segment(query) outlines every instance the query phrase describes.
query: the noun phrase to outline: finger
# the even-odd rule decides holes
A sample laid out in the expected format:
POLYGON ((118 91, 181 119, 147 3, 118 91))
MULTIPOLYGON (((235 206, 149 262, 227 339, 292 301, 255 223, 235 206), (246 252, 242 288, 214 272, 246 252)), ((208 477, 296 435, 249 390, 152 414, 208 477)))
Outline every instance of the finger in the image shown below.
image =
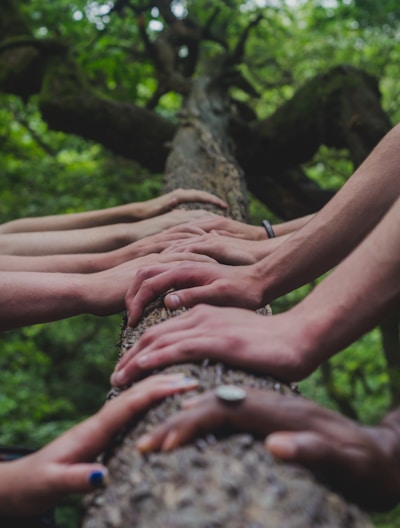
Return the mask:
POLYGON ((202 227, 191 222, 192 223, 189 223, 172 227, 165 231, 163 231, 163 233, 167 233, 172 235, 176 235, 185 234, 188 236, 193 235, 198 235, 200 236, 205 234, 206 233, 202 227))
POLYGON ((169 289, 164 284, 168 282, 170 276, 165 274, 169 267, 168 265, 161 265, 159 266, 143 267, 138 270, 126 294, 125 301, 128 317, 128 326, 133 326, 139 319, 142 315, 144 307, 146 306, 159 295, 169 289))
POLYGON ((354 464, 354 451, 349 457, 343 445, 319 432, 311 431, 303 431, 301 432, 280 432, 269 435, 265 441, 265 445, 268 451, 274 456, 282 460, 294 462, 301 464, 311 469, 315 468, 330 473, 339 473, 342 469, 346 468, 346 475, 351 472, 351 468, 354 464))
MULTIPOLYGON (((228 207, 226 202, 224 201, 218 197, 205 191, 196 191, 192 196, 192 201, 198 201, 200 202, 213 204, 224 209, 228 207)), ((184 201, 186 200, 181 200, 184 201)))
POLYGON ((168 294, 164 297, 164 303, 167 308, 173 310, 180 308, 189 308, 194 306, 197 304, 209 304, 217 306, 223 306, 228 304, 233 307, 236 304, 229 304, 230 296, 221 296, 217 285, 214 281, 212 284, 206 285, 202 285, 195 287, 191 287, 187 289, 182 289, 183 285, 178 290, 168 294))
POLYGON ((107 468, 100 464, 86 464, 63 465, 60 464, 53 477, 53 490, 60 494, 77 493, 84 493, 92 491, 94 489, 104 487, 108 482, 108 472, 107 468))
POLYGON ((46 449, 47 455, 56 460, 72 463, 91 460, 105 448, 113 437, 120 429, 126 423, 138 413, 146 409, 160 399, 173 394, 195 388, 199 384, 196 380, 186 377, 182 374, 173 374, 171 375, 158 375, 147 378, 108 403, 96 414, 70 430, 50 444, 46 449))
MULTIPOLYGON (((193 262, 187 261, 179 264, 179 266, 166 265, 158 267, 140 268, 137 273, 133 283, 129 289, 126 298, 126 302, 128 313, 128 325, 131 326, 137 321, 142 314, 144 307, 156 298, 171 289, 178 289, 187 287, 191 288, 207 280, 205 277, 209 270, 206 262, 193 262)), ((182 297, 182 302, 178 296, 177 302, 173 298, 168 300, 167 307, 174 310, 181 307, 189 307, 198 302, 196 296, 192 301, 191 297, 199 293, 196 288, 193 288, 195 294, 188 293, 192 290, 186 290, 182 297)))
POLYGON ((134 346, 130 350, 126 351, 115 367, 115 371, 121 370, 127 363, 131 361, 133 357, 143 350, 149 350, 158 348, 176 341, 176 339, 168 341, 168 336, 173 335, 186 329, 193 328, 197 328, 198 324, 199 324, 196 311, 193 310, 189 312, 180 314, 179 317, 175 317, 146 329, 144 333, 134 346), (158 326, 162 323, 162 327, 158 326))
POLYGON ((158 450, 169 451, 187 443, 193 438, 200 436, 211 430, 215 430, 224 426, 227 421, 229 413, 229 409, 219 405, 212 393, 208 393, 206 398, 202 398, 202 404, 195 408, 181 411, 156 428, 152 433, 142 436, 137 442, 136 447, 142 452, 156 451, 158 450))
POLYGON ((171 343, 164 344, 161 340, 153 344, 147 349, 141 351, 135 355, 117 371, 113 373, 110 381, 113 386, 123 386, 141 377, 143 373, 158 368, 179 363, 190 362, 195 362, 203 358, 208 355, 208 351, 212 351, 214 342, 213 338, 195 337, 190 337, 190 333, 186 332, 182 332, 176 336, 177 340, 171 343), (187 338, 185 334, 189 334, 187 338))
POLYGON ((232 232, 221 229, 217 229, 216 231, 215 229, 215 233, 221 236, 240 239, 247 239, 247 238, 244 234, 239 232, 237 233, 232 232))
POLYGON ((169 253, 163 253, 163 255, 157 254, 157 258, 159 259, 159 262, 168 263, 176 263, 185 262, 189 261, 194 262, 217 263, 210 255, 199 253, 189 251, 185 251, 185 254, 180 253, 177 251, 169 253))

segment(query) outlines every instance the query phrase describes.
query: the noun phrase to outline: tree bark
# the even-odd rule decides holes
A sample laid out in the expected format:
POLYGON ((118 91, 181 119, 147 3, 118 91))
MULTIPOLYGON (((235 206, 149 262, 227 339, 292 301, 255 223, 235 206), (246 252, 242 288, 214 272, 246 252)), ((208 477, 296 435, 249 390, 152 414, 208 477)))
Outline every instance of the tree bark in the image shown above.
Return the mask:
MULTIPOLYGON (((353 505, 349 504, 322 484, 310 473, 301 467, 276 462, 266 452, 261 441, 245 434, 229 436, 208 436, 170 453, 156 453, 143 456, 134 449, 136 439, 179 408, 181 397, 175 396, 160 403, 127 429, 102 458, 110 470, 111 481, 105 490, 96 492, 87 497, 83 528, 139 527, 168 528, 204 528, 208 527, 251 528, 261 527, 276 528, 366 527, 371 526, 367 517, 353 505)), ((202 79, 195 83, 181 117, 181 125, 175 137, 167 165, 166 189, 179 186, 196 187, 215 192, 229 202, 229 215, 237 219, 245 219, 246 213, 242 173, 231 155, 227 130, 226 93, 218 80, 202 79)), ((170 367, 164 371, 182 371, 199 379, 202 390, 212 389, 223 383, 258 387, 268 391, 278 391, 284 394, 297 389, 267 377, 261 377, 249 372, 232 369, 221 363, 214 364, 204 361, 202 365, 188 364, 170 367)), ((146 310, 143 318, 135 328, 124 328, 121 341, 121 355, 129 348, 149 326, 172 316, 179 316, 179 312, 169 313, 159 299, 146 310)), ((117 397, 117 391, 112 391, 110 397, 117 397)))

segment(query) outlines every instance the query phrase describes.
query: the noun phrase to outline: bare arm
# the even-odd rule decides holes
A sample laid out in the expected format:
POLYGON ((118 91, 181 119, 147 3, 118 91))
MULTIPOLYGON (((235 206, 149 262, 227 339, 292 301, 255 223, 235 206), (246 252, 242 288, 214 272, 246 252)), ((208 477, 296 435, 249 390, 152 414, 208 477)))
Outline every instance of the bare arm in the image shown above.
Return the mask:
POLYGON ((127 307, 130 314, 130 325, 135 322, 149 301, 172 288, 178 290, 164 297, 167 308, 176 309, 182 306, 189 307, 199 303, 257 308, 314 279, 335 266, 349 254, 379 222, 400 195, 400 125, 397 125, 380 143, 343 187, 322 210, 291 236, 270 255, 255 264, 235 267, 219 265, 187 265, 183 263, 178 267, 161 266, 140 270, 130 289, 127 301, 127 307))
POLYGON ((130 203, 104 209, 84 212, 17 219, 0 225, 0 233, 9 233, 43 231, 56 231, 80 229, 119 223, 128 223, 146 219, 165 213, 180 204, 194 202, 209 203, 222 208, 226 208, 225 202, 215 196, 204 191, 179 189, 147 201, 130 203))
POLYGON ((79 253, 96 253, 110 251, 127 245, 148 236, 153 235, 169 228, 195 220, 208 219, 218 215, 202 210, 176 210, 171 212, 132 224, 126 223, 79 229, 56 231, 49 231, 26 233, 8 233, 0 234, 0 254, 17 255, 49 255, 79 253))
MULTIPOLYGON (((122 385, 150 370, 164 365, 184 361, 189 357, 193 360, 210 358, 267 373, 286 380, 300 380, 307 376, 325 360, 341 350, 381 321, 385 313, 400 302, 400 283, 398 279, 400 270, 400 197, 369 236, 327 277, 300 303, 287 312, 266 318, 248 311, 235 308, 219 308, 203 305, 197 306, 179 317, 151 328, 142 337, 122 358, 110 381, 116 385, 122 385)), ((237 268, 232 267, 232 280, 237 268)), ((126 296, 130 305, 130 290, 126 296)), ((258 282, 255 276, 254 285, 258 282)))
MULTIPOLYGON (((124 310, 124 299, 128 286, 141 264, 161 261, 178 263, 184 257, 176 254, 161 255, 157 254, 151 254, 101 272, 87 274, 75 273, 57 273, 13 271, 0 272, 0 286, 2 294, 0 298, 0 331, 38 323, 53 321, 82 314, 90 314, 100 316, 108 315, 124 310)), ((192 255, 193 260, 204 261, 211 261, 209 257, 201 255, 192 255)))
POLYGON ((400 194, 400 125, 396 125, 385 137, 330 202, 275 252, 264 260, 256 264, 264 289, 263 295, 264 301, 268 302, 314 279, 335 266, 352 251, 379 222, 394 203, 400 194))
MULTIPOLYGON (((182 241, 193 238, 194 234, 186 231, 181 233, 175 229, 170 232, 170 230, 166 230, 160 233, 144 238, 115 250, 98 253, 87 253, 44 255, 0 255, 0 271, 17 271, 75 273, 93 273, 106 270, 119 265, 130 260, 137 259, 137 266, 142 265, 146 262, 142 257, 162 252, 165 249, 174 244, 176 240, 182 241)), ((168 252, 175 253, 179 250, 168 252)))

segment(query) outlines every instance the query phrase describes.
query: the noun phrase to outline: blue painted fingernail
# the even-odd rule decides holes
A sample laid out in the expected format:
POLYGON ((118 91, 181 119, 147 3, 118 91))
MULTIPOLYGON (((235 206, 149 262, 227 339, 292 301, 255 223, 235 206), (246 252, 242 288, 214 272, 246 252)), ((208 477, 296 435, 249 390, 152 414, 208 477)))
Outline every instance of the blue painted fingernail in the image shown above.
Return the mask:
POLYGON ((93 471, 89 476, 89 481, 90 485, 94 488, 99 488, 104 487, 107 483, 107 473, 103 471, 93 471))

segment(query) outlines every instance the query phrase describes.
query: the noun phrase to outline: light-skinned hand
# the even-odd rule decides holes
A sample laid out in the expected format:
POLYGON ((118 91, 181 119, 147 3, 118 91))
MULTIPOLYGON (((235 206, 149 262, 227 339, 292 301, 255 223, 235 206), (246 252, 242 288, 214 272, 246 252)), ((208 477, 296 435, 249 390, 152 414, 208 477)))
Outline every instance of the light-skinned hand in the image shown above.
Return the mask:
POLYGON ((136 416, 159 400, 173 394, 197 387, 197 382, 180 374, 171 375, 156 375, 138 383, 134 386, 106 404, 94 415, 68 431, 39 451, 18 460, 0 463, 0 515, 23 516, 39 514, 54 506, 65 495, 71 493, 83 493, 91 491, 96 487, 106 485, 107 479, 107 469, 101 464, 93 460, 104 450, 121 428, 136 416))
POLYGON ((309 341, 299 321, 288 312, 274 316, 263 316, 247 310, 232 308, 222 308, 205 305, 199 305, 185 313, 147 329, 143 335, 133 347, 124 354, 111 377, 111 385, 122 386, 154 369, 185 362, 200 362, 206 358, 218 361, 260 373, 270 374, 278 378, 293 381, 302 379, 316 368, 321 358, 311 353, 308 347, 309 341))

